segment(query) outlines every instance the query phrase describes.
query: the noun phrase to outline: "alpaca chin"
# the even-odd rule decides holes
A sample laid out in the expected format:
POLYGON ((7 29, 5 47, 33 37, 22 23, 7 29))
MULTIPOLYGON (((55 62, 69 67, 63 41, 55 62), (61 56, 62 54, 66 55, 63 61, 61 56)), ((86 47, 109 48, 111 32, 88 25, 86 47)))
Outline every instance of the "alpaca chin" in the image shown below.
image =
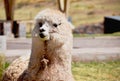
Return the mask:
POLYGON ((50 40, 50 36, 46 36, 43 38, 40 37, 40 40, 45 41, 50 40))

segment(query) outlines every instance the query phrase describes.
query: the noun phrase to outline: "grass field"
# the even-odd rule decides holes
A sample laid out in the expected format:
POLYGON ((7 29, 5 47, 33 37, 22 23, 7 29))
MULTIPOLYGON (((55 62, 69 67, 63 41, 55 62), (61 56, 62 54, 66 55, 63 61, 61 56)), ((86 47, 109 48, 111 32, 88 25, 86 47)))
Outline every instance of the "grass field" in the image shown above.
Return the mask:
MULTIPOLYGON (((114 36, 120 36, 120 32, 114 32, 116 33, 108 34, 73 34, 74 37, 101 37, 114 36)), ((26 36, 30 38, 30 35, 26 36)))
MULTIPOLYGON (((71 0, 74 2, 71 2, 69 12, 69 16, 71 16, 73 24, 77 27, 78 26, 82 24, 87 24, 99 22, 103 22, 104 16, 116 15, 120 15, 120 0, 71 0)), ((37 1, 31 0, 16 0, 15 10, 14 17, 15 20, 29 20, 33 19, 38 12, 43 9, 48 8, 57 8, 57 5, 55 0, 35 0, 37 1), (43 2, 37 2, 39 1, 45 1, 43 2)), ((0 19, 5 19, 5 13, 3 4, 3 0, 0 0, 0 19)))
POLYGON ((5 63, 4 69, 3 66, 0 66, 0 81, 1 81, 1 80, 3 73, 5 70, 9 65, 9 63, 5 63))
MULTIPOLYGON (((3 53, 0 53, 0 81, 1 81, 2 72, 3 72, 5 68, 4 63, 5 65, 5 57, 3 53)), ((0 52, 1 52, 1 51, 0 50, 0 52)))
POLYGON ((84 63, 78 62, 80 63, 73 63, 72 68, 73 73, 76 80, 77 81, 119 81, 120 79, 120 75, 119 77, 120 71, 120 61, 115 61, 111 62, 107 62, 97 63, 99 62, 84 63))
MULTIPOLYGON (((72 63, 72 70, 74 77, 76 81, 119 81, 120 79, 120 75, 119 77, 120 71, 120 60, 116 61, 108 62, 94 62, 84 63, 80 62, 76 63, 72 63)), ((6 63, 6 67, 8 67, 8 65, 10 64, 6 63)), ((3 74, 1 73, 4 71, 0 70, 0 74, 3 74)), ((1 65, 0 67, 1 69, 1 65)), ((1 75, 0 76, 1 78, 1 75)))

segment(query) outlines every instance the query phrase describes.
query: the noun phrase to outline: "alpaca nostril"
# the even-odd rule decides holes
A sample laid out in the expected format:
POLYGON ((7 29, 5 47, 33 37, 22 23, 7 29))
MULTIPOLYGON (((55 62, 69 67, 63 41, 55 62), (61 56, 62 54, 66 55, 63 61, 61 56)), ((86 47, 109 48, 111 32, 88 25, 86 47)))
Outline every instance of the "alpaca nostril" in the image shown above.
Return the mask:
POLYGON ((43 29, 38 30, 41 32, 42 32, 46 31, 43 29))
POLYGON ((38 35, 42 38, 44 38, 46 36, 42 33, 41 33, 38 35))

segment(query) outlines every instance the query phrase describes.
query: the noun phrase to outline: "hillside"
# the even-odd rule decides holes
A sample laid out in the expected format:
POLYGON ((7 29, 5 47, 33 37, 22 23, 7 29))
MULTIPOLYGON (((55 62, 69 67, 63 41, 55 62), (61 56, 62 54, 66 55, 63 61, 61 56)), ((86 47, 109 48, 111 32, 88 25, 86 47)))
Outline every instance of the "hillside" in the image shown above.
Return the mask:
MULTIPOLYGON (((120 15, 120 0, 72 0, 70 6, 69 12, 69 16, 70 16, 72 21, 75 26, 78 26, 82 24, 86 24, 99 22, 103 22, 104 16, 113 15, 120 15)), ((15 17, 14 15, 15 20, 29 20, 33 19, 36 14, 41 10, 47 8, 57 8, 57 0, 16 0, 15 11, 15 17)), ((0 20, 3 19, 5 19, 5 13, 3 7, 4 7, 3 4, 3 0, 0 0, 0 20)))

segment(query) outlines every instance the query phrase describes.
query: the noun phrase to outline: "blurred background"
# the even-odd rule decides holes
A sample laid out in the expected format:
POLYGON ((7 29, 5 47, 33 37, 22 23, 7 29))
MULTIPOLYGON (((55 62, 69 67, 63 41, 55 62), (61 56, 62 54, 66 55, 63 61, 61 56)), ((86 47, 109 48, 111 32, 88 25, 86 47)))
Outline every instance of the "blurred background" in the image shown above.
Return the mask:
MULTIPOLYGON (((104 18, 107 16, 119 16, 120 14, 120 0, 71 0, 69 5, 68 14, 68 20, 72 22, 76 28, 74 31, 74 33, 91 34, 103 34, 104 32, 104 28, 103 24, 104 22, 104 18)), ((58 7, 57 0, 17 0, 15 1, 14 12, 14 20, 19 21, 23 21, 27 25, 26 30, 28 34, 31 30, 32 22, 29 21, 33 20, 36 14, 43 9, 48 8, 54 8, 58 9, 58 7)), ((6 18, 4 6, 4 4, 3 0, 0 0, 0 20, 5 20, 6 18)))
POLYGON ((65 13, 68 20, 70 22, 76 27, 73 31, 73 37, 74 35, 73 42, 72 64, 72 70, 74 77, 77 81, 119 81, 120 79, 120 26, 120 0, 0 0, 0 81, 4 71, 9 65, 9 64, 17 58, 23 55, 27 54, 29 55, 31 51, 31 32, 34 26, 34 18, 37 14, 39 12, 44 9, 49 8, 59 9, 60 10, 65 13), (62 10, 58 1, 65 1, 66 11, 62 10))

